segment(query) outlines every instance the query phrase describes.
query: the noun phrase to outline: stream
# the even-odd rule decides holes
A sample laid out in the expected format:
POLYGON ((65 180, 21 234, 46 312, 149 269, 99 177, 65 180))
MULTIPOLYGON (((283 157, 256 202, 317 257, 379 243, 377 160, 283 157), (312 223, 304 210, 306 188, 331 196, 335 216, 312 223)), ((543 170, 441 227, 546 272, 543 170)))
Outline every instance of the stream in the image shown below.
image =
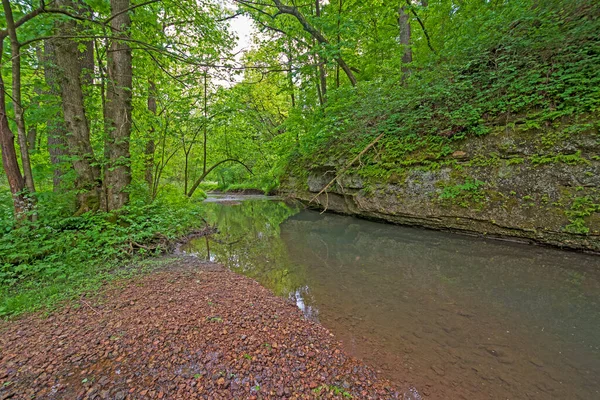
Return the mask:
POLYGON ((209 196, 205 206, 207 219, 221 231, 210 238, 198 238, 187 243, 181 250, 225 265, 231 269, 255 279, 278 295, 292 299, 307 317, 318 321, 336 335, 350 354, 366 361, 407 393, 412 389, 420 394, 413 398, 450 399, 600 399, 600 256, 372 222, 351 217, 320 213, 261 196, 221 196, 209 196))

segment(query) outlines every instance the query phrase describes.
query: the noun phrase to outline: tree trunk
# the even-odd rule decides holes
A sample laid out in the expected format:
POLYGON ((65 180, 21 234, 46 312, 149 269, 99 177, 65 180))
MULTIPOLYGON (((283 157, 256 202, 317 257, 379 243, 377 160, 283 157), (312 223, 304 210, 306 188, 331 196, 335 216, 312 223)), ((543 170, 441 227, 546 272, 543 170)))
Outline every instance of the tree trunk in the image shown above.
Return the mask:
POLYGON ((23 170, 23 175, 26 187, 30 193, 35 193, 35 189, 32 172, 29 154, 24 112, 22 105, 21 90, 21 68, 20 45, 18 41, 12 10, 10 6, 9 0, 2 0, 5 15, 7 30, 11 45, 12 71, 12 100, 17 128, 19 147, 20 147, 21 159, 23 170))
MULTIPOLYGON (((154 135, 155 133, 154 120, 150 127, 149 138, 146 144, 145 151, 145 177, 150 193, 152 193, 153 177, 154 164, 155 144, 154 135)), ((147 105, 150 112, 154 115, 157 114, 156 86, 153 81, 149 81, 149 88, 147 105)))
POLYGON ((288 66, 287 76, 290 90, 290 94, 291 104, 292 108, 295 108, 296 104, 295 93, 295 89, 294 85, 292 67, 293 69, 293 62, 291 45, 288 41, 287 52, 287 68, 288 66))
MULTIPOLYGON (((46 122, 47 134, 47 144, 51 163, 54 169, 53 178, 53 189, 55 192, 59 191, 63 174, 63 164, 64 160, 67 155, 67 145, 66 141, 67 131, 62 111, 58 108, 54 116, 46 122)), ((60 97, 59 75, 56 58, 54 42, 51 40, 45 40, 44 45, 42 61, 41 62, 44 68, 44 77, 49 90, 48 94, 56 98, 60 97)))
POLYGON ((411 30, 410 26, 409 15, 406 11, 406 7, 402 6, 399 10, 398 18, 399 28, 399 35, 400 43, 402 47, 402 66, 403 78, 409 74, 409 69, 408 64, 412 63, 412 51, 410 43, 411 35, 411 30))
MULTIPOLYGON (((321 88, 322 104, 326 102, 327 96, 327 79, 325 67, 326 61, 324 57, 319 54, 318 57, 319 81, 321 88)), ((315 0, 316 17, 319 18, 321 17, 321 13, 320 0, 315 0)))
MULTIPOLYGON (((108 210, 117 210, 129 202, 127 187, 131 182, 130 152, 129 148, 132 123, 131 119, 132 113, 132 56, 131 49, 126 41, 121 41, 117 39, 113 39, 108 52, 108 81, 106 102, 108 123, 108 136, 107 140, 108 162, 105 176, 106 182, 107 204, 108 210)), ((127 10, 129 6, 129 0, 110 0, 112 18, 110 22, 113 33, 117 38, 128 39, 131 25, 131 20, 127 10)))
MULTIPOLYGON (((272 0, 279 12, 279 14, 286 14, 294 16, 302 26, 304 30, 310 34, 320 44, 329 44, 326 38, 321 34, 322 33, 309 23, 301 12, 294 6, 289 6, 282 4, 280 0, 272 0)), ((346 74, 352 85, 356 86, 357 81, 352 71, 341 56, 339 55, 334 58, 338 64, 346 74)))
MULTIPOLYGON (((31 124, 27 132, 27 145, 29 149, 33 152, 36 150, 37 140, 37 127, 35 124, 31 124)), ((40 105, 38 101, 32 102, 32 106, 39 108, 40 105)))
MULTIPOLYGON (((23 217, 24 213, 28 208, 28 203, 23 193, 25 185, 18 163, 14 141, 14 135, 10 129, 7 116, 6 109, 5 84, 0 70, 0 144, 2 152, 2 161, 12 195, 15 217, 17 220, 23 217)), ((0 36, 0 64, 1 64, 3 52, 3 45, 4 37, 0 36)))
POLYGON ((207 101, 208 101, 207 97, 208 93, 207 77, 207 73, 205 70, 204 77, 204 104, 203 111, 204 115, 203 138, 203 174, 206 174, 207 166, 207 136, 208 114, 207 101))
MULTIPOLYGON (((59 73, 59 83, 62 100, 63 113, 67 130, 66 141, 76 175, 75 185, 78 192, 78 209, 77 214, 98 210, 100 203, 100 170, 97 164, 90 141, 90 131, 85 111, 84 98, 82 87, 82 79, 83 67, 77 41, 68 39, 54 39, 56 60, 59 73)), ((59 32, 64 35, 76 35, 81 29, 73 19, 62 23, 57 26, 59 32)), ((62 6, 72 7, 73 3, 68 0, 62 0, 58 3, 62 6)))

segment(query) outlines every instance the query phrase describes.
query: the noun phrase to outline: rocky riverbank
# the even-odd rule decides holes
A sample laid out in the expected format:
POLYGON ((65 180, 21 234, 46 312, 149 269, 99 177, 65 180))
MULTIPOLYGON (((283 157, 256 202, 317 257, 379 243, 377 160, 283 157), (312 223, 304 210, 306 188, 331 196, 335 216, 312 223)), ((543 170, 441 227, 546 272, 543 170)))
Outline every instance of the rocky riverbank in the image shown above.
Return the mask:
POLYGON ((379 378, 374 370, 346 354, 341 346, 323 326, 305 319, 296 305, 274 295, 254 281, 229 271, 218 265, 204 263, 195 258, 179 258, 154 273, 123 281, 93 298, 83 298, 75 304, 53 313, 48 317, 32 315, 17 320, 0 323, 0 399, 169 399, 354 398, 396 398, 400 396, 387 381, 379 378))
MULTIPOLYGON (((330 211, 400 224, 534 242, 585 251, 600 252, 600 136, 596 128, 586 125, 577 130, 572 126, 544 129, 501 129, 484 136, 457 140, 446 156, 419 151, 391 164, 357 167, 339 176, 343 163, 323 163, 319 166, 307 167, 308 173, 303 176, 292 176, 285 182, 283 192, 312 206, 330 211), (325 193, 316 196, 336 175, 338 177, 325 193)), ((387 150, 383 146, 372 151, 383 153, 387 150)))

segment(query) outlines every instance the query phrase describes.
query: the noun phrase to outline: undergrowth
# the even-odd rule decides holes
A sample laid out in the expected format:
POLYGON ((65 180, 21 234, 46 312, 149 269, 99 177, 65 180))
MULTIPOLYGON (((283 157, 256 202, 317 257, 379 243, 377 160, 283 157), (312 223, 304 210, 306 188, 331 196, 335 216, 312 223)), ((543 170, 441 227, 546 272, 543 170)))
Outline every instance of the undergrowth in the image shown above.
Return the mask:
MULTIPOLYGON (((166 252, 169 242, 203 225, 200 202, 177 196, 166 194, 150 205, 141 200, 135 201, 117 212, 89 214, 73 216, 58 207, 54 213, 43 212, 36 222, 24 222, 17 226, 4 219, 5 230, 0 238, 0 318, 55 305, 64 300, 76 297, 84 292, 98 288, 103 282, 125 274, 134 273, 137 268, 122 268, 129 263, 138 263, 144 259, 166 252)), ((48 206, 42 203, 39 207, 48 206)))
MULTIPOLYGON (((393 169, 425 164, 434 164, 458 149, 457 141, 464 138, 485 135, 500 127, 538 130, 541 134, 555 123, 575 124, 578 116, 595 115, 600 111, 600 43, 600 8, 591 1, 572 2, 553 1, 537 3, 514 14, 496 15, 477 28, 480 36, 468 42, 450 44, 423 65, 414 65, 415 70, 405 82, 400 82, 400 74, 360 83, 356 88, 345 87, 330 91, 326 106, 303 114, 302 118, 289 118, 286 129, 301 138, 298 147, 290 153, 288 168, 294 175, 303 176, 306 170, 331 163, 342 165, 356 155, 380 133, 386 134, 375 148, 360 158, 357 168, 362 177, 380 181, 387 178, 393 169)), ((555 162, 576 163, 584 162, 581 157, 558 154, 554 156, 539 156, 539 163, 555 162)), ((566 130, 562 133, 561 141, 582 130, 566 130)))

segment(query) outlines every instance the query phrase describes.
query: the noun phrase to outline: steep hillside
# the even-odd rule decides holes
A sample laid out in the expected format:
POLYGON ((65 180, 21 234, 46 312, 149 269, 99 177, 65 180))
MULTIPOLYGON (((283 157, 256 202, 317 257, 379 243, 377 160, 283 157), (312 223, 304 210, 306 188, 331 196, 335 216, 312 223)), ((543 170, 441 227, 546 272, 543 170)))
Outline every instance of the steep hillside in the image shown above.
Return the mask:
POLYGON ((565 9, 557 7, 559 2, 549 2, 502 26, 503 41, 477 42, 438 64, 414 72, 406 83, 371 82, 355 90, 337 94, 328 107, 306 124, 304 145, 291 159, 283 191, 329 210, 398 223, 523 239, 573 248, 600 251, 600 71, 599 6, 589 2, 575 2, 565 9), (332 185, 315 197, 333 179, 332 185), (373 146, 361 154, 373 142, 373 146))

